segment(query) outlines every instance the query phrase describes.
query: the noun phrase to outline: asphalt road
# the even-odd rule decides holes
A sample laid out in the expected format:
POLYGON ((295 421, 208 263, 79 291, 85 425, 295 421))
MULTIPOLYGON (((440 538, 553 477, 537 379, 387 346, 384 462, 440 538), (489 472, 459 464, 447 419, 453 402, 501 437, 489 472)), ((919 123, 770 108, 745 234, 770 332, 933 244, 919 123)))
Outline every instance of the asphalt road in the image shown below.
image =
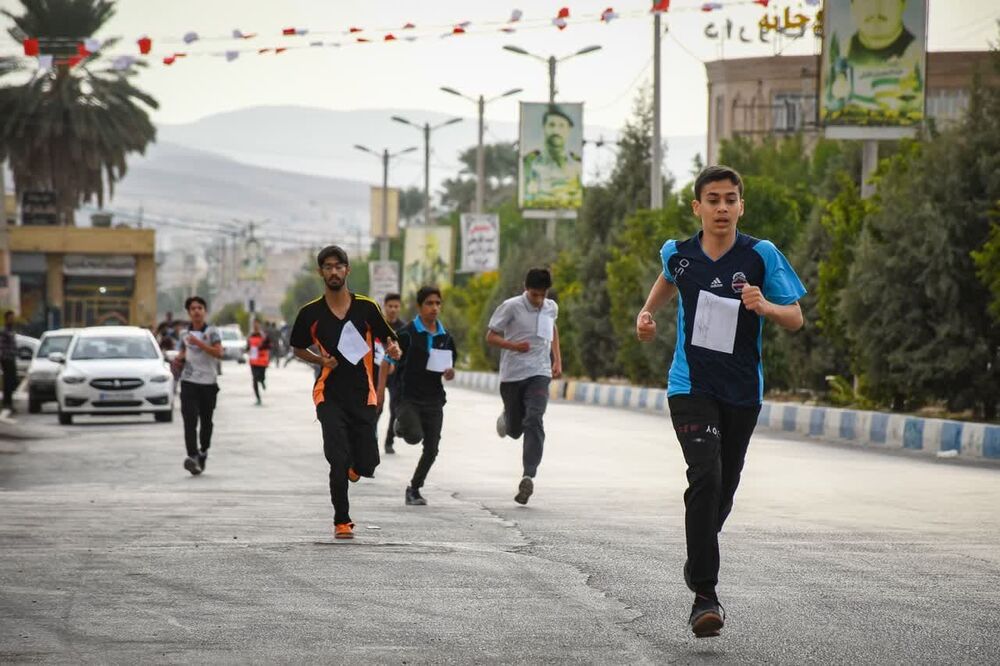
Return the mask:
POLYGON ((352 486, 352 511, 359 537, 353 542, 333 542, 326 467, 310 397, 311 372, 299 365, 271 371, 264 407, 253 406, 248 368, 229 363, 223 376, 213 448, 205 475, 193 477, 183 470, 182 424, 155 424, 150 417, 94 420, 60 428, 53 413, 19 417, 18 428, 0 431, 0 662, 122 663, 153 662, 552 663, 999 663, 1000 654, 1000 470, 759 435, 753 441, 735 509, 724 533, 720 597, 728 613, 721 638, 696 640, 685 626, 692 598, 682 582, 684 466, 668 420, 660 416, 567 404, 549 405, 547 451, 528 507, 512 502, 520 475, 520 444, 495 436, 498 396, 451 389, 440 456, 425 488, 427 507, 404 507, 403 494, 420 449, 397 442, 398 455, 385 456, 375 478, 352 486))

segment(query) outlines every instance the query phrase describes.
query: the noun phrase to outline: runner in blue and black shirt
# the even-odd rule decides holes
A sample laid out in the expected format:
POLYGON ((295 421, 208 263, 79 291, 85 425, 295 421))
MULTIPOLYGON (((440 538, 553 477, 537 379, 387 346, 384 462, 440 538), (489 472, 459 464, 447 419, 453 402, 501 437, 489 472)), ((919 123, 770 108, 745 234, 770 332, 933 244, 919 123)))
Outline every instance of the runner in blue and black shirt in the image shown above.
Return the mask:
POLYGON ((732 507, 749 441, 757 422, 763 396, 763 378, 761 344, 765 318, 792 332, 804 324, 798 301, 806 292, 795 271, 773 243, 737 232, 737 224, 744 211, 743 184, 738 172, 720 165, 704 169, 696 179, 693 211, 702 221, 702 231, 685 241, 668 240, 661 249, 662 270, 637 318, 636 329, 640 341, 653 341, 657 327, 652 314, 679 294, 676 347, 668 378, 668 402, 673 423, 687 464, 688 489, 685 493, 687 552, 684 573, 688 586, 696 595, 689 621, 697 637, 718 636, 725 618, 716 594, 719 566, 718 535, 732 507))

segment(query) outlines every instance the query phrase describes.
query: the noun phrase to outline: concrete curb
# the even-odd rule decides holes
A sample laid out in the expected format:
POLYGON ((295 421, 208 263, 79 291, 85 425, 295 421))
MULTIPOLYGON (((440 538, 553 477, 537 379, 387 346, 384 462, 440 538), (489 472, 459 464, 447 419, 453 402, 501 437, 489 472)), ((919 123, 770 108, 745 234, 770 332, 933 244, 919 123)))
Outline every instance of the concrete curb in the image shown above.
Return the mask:
MULTIPOLYGON (((787 432, 828 441, 853 444, 873 449, 902 450, 933 456, 973 461, 1000 461, 1000 426, 895 414, 764 401, 757 426, 773 431, 787 432)), ((571 380, 553 380, 550 389, 550 399, 669 415, 665 389, 594 383, 571 380)), ((498 374, 487 372, 457 371, 454 384, 460 387, 489 392, 499 392, 498 374)))

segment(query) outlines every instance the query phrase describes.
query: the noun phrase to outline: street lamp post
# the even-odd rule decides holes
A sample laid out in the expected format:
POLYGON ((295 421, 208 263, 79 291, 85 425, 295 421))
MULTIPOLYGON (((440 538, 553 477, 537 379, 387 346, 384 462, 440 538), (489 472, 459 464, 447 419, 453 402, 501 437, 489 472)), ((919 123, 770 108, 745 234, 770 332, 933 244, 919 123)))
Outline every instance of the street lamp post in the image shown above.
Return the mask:
MULTIPOLYGON (((546 64, 548 68, 549 84, 549 103, 553 105, 557 93, 556 80, 556 74, 557 64, 577 56, 594 52, 602 49, 601 45, 592 45, 560 58, 552 55, 547 58, 531 53, 520 47, 512 45, 505 45, 502 49, 518 54, 527 56, 546 64)), ((551 241, 556 242, 557 219, 549 218, 546 222, 546 235, 551 241)))
POLYGON ((386 261, 389 257, 388 212, 388 183, 389 163, 392 158, 405 154, 416 151, 417 147, 411 147, 390 155, 388 148, 379 153, 363 145, 355 144, 354 148, 379 158, 382 162, 383 172, 382 195, 380 241, 380 261, 386 261))
POLYGON ((471 101, 477 105, 478 115, 478 137, 476 163, 477 182, 476 184, 475 213, 482 213, 484 209, 485 185, 485 160, 484 137, 484 113, 486 105, 496 100, 523 92, 521 88, 512 89, 486 100, 483 95, 479 95, 478 99, 465 95, 451 87, 440 87, 442 91, 462 98, 471 101))
POLYGON ((431 222, 430 205, 430 141, 431 133, 435 130, 456 123, 461 122, 462 118, 453 118, 432 127, 429 122, 422 125, 417 124, 399 116, 391 116, 392 120, 416 128, 422 132, 424 140, 424 165, 425 169, 424 180, 424 224, 429 226, 431 222))
POLYGON ((654 12, 654 43, 653 48, 654 58, 653 93, 653 127, 650 181, 651 195, 651 210, 657 210, 663 207, 663 192, 661 171, 662 167, 661 112, 661 56, 661 12, 654 12))

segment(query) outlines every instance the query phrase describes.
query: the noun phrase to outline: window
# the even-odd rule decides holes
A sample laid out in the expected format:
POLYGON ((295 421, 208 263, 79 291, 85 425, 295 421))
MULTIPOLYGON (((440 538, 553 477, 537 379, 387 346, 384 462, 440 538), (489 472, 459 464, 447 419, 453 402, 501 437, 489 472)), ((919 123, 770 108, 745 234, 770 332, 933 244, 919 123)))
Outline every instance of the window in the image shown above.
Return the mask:
POLYGON ((717 138, 721 138, 724 134, 725 125, 724 121, 725 113, 725 109, 724 96, 720 95, 715 98, 715 133, 717 138))
POLYGON ((962 89, 938 89, 927 93, 926 112, 928 117, 936 120, 939 125, 959 121, 965 113, 969 105, 969 91, 962 89))
POLYGON ((42 340, 38 355, 39 358, 47 358, 49 354, 56 352, 65 353, 72 339, 72 335, 59 335, 57 336, 47 336, 42 340))
POLYGON ((772 129, 776 132, 795 132, 814 124, 815 112, 815 94, 797 92, 795 93, 775 93, 772 98, 772 129))
POLYGON ((72 360, 125 359, 158 359, 157 349, 150 337, 142 336, 107 336, 105 337, 88 337, 82 338, 77 342, 72 355, 72 360))

